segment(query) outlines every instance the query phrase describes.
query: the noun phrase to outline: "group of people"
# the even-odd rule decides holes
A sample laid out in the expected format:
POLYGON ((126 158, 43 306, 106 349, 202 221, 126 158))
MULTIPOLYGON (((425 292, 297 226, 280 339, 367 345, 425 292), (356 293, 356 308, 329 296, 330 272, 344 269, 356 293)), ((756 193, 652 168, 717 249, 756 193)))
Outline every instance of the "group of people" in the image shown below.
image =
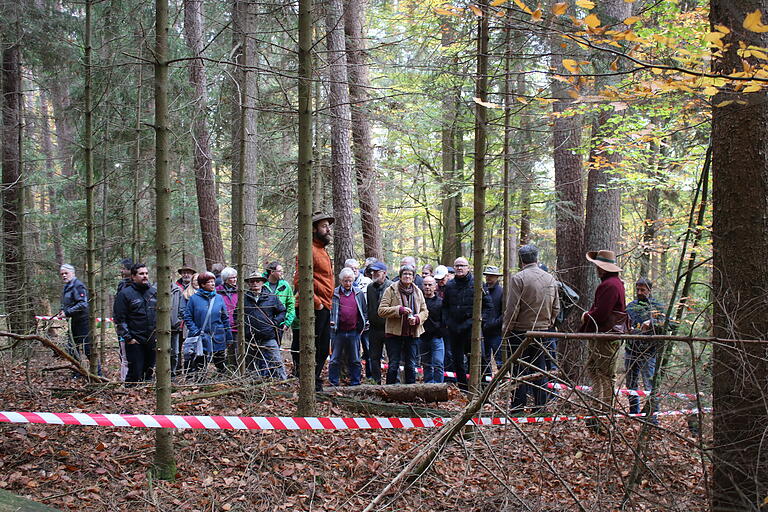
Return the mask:
MULTIPOLYGON (((467 363, 471 350, 475 281, 466 258, 456 258, 451 267, 425 265, 418 271, 413 257, 403 257, 396 272, 390 272, 385 262, 369 257, 361 270, 356 260, 349 259, 336 277, 326 248, 332 239, 333 216, 317 212, 313 217, 313 293, 316 388, 323 389, 322 371, 329 354, 328 381, 338 387, 346 376, 349 385, 360 385, 366 377, 377 384, 415 383, 419 364, 426 384, 455 380, 462 390, 468 387, 467 363)), ((283 265, 272 261, 263 272, 254 272, 245 279, 247 288, 242 297, 244 316, 241 323, 237 316, 239 296, 236 269, 219 265, 199 273, 187 264, 178 269, 179 278, 171 286, 171 364, 173 373, 198 374, 211 363, 222 373, 242 360, 248 371, 273 380, 287 378, 280 347, 284 333, 293 328, 291 352, 296 376, 301 363, 299 316, 294 290, 300 274, 294 274, 294 288, 283 277, 283 265), (237 343, 240 325, 243 330, 242 347, 237 343)), ((520 355, 511 372, 517 377, 538 373, 532 380, 526 379, 513 393, 511 409, 523 412, 532 396, 532 411, 542 408, 549 398, 544 373, 555 366, 554 343, 544 337, 523 343, 527 331, 550 331, 564 320, 563 312, 571 309, 574 303, 560 304, 565 286, 556 280, 538 260, 538 249, 530 243, 518 249, 520 270, 506 279, 504 291, 500 282, 502 274, 496 266, 484 267, 482 293, 482 364, 484 377, 502 364, 502 353, 520 355)), ((626 306, 624 287, 613 251, 588 252, 586 259, 593 264, 601 279, 591 308, 582 314, 582 332, 633 332, 640 335, 626 346, 627 386, 635 389, 641 376, 646 390, 650 390, 655 364, 656 346, 643 341, 642 335, 657 333, 664 322, 663 305, 651 296, 652 284, 646 277, 636 281, 636 299, 626 306)), ((155 338, 157 287, 151 284, 146 264, 122 260, 123 280, 119 283, 113 312, 123 363, 122 376, 127 383, 151 380, 156 358, 155 338)), ((88 327, 88 292, 71 265, 62 265, 60 273, 65 284, 59 318, 71 318, 72 344, 90 358, 88 327)), ((599 403, 608 408, 612 402, 618 341, 589 340, 588 371, 599 403)), ((630 412, 639 412, 638 397, 630 397, 630 412)))

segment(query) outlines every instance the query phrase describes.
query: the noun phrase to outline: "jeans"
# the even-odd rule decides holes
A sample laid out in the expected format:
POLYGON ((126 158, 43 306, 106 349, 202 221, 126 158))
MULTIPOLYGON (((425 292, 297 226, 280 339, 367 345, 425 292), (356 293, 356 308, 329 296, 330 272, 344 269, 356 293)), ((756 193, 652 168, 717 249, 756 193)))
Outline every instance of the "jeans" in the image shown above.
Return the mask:
POLYGON ((332 386, 339 386, 339 369, 342 359, 346 359, 348 366, 350 377, 350 385, 355 386, 360 385, 361 378, 360 335, 357 331, 337 331, 333 337, 328 377, 332 386))
MULTIPOLYGON (((652 393, 653 389, 652 384, 655 371, 656 359, 655 351, 651 352, 637 353, 626 350, 625 355, 626 383, 628 389, 637 390, 640 377, 642 377, 643 387, 646 392, 652 393)), ((638 414, 640 411, 640 397, 630 395, 628 398, 630 407, 629 414, 638 414)), ((658 402, 654 400, 654 412, 658 411, 658 402)))
POLYGON ((547 338, 542 340, 542 342, 546 348, 547 352, 545 360, 545 369, 550 372, 558 369, 557 362, 557 338, 547 338))
POLYGON ((413 384, 416 380, 416 374, 415 365, 417 354, 417 348, 418 338, 403 336, 393 336, 384 338, 388 357, 388 367, 386 375, 386 384, 397 384, 399 368, 401 360, 404 366, 405 380, 405 384, 413 384))
POLYGON ((368 332, 368 354, 371 361, 371 367, 366 369, 366 374, 370 378, 374 380, 377 384, 381 384, 381 359, 384 354, 384 331, 380 331, 377 329, 370 329, 368 332))
POLYGON ((87 315, 79 318, 70 318, 69 328, 70 332, 67 348, 68 353, 74 358, 80 360, 81 354, 90 359, 91 355, 91 342, 89 330, 89 320, 87 315))
POLYGON ((245 356, 246 370, 250 372, 257 372, 265 379, 270 379, 284 380, 287 378, 278 342, 274 339, 266 340, 258 340, 254 339, 246 344, 246 352, 245 356))
POLYGON ((482 354, 483 376, 490 376, 492 373, 491 361, 494 359, 497 369, 501 367, 502 363, 501 350, 500 351, 502 337, 500 332, 496 334, 490 334, 484 335, 482 346, 482 354))
POLYGON ((424 383, 440 383, 444 382, 444 343, 442 338, 424 335, 419 339, 420 357, 421 362, 424 372, 423 379, 424 383))
POLYGON ((125 344, 125 351, 128 364, 128 370, 125 379, 125 383, 134 383, 144 381, 148 381, 152 378, 156 360, 156 341, 153 340, 148 342, 128 343, 125 344))
MULTIPOLYGON (((513 393, 511 404, 511 409, 520 411, 525 408, 529 394, 533 396, 534 408, 538 409, 546 405, 549 394, 545 388, 546 378, 542 377, 534 380, 519 382, 513 393)), ((533 368, 526 365, 515 363, 511 366, 511 377, 522 377, 543 371, 545 367, 546 349, 540 338, 531 341, 518 360, 533 365, 533 368)), ((514 353, 523 341, 525 332, 521 331, 512 333, 508 341, 509 346, 507 350, 510 355, 514 353)))

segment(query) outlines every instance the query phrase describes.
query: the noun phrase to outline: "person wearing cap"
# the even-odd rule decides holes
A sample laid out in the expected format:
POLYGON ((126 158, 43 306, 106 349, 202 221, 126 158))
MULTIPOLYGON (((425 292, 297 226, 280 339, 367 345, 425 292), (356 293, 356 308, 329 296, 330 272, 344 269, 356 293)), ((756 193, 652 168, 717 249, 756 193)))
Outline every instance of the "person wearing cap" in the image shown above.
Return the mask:
POLYGON ((187 304, 187 298, 184 297, 184 292, 191 284, 192 278, 196 273, 195 269, 185 264, 176 270, 181 277, 171 284, 171 351, 170 355, 171 361, 171 370, 172 374, 178 373, 182 367, 181 343, 183 331, 183 312, 187 304))
MULTIPOLYGON (((315 387, 318 392, 323 390, 321 375, 324 365, 330 350, 330 312, 335 282, 332 262, 326 248, 332 240, 332 225, 335 219, 330 215, 317 211, 312 217, 312 228, 313 242, 312 246, 313 262, 313 277, 314 287, 313 299, 315 314, 315 387)), ((297 271, 294 276, 294 289, 298 289, 299 273, 298 256, 296 266, 297 271)), ((294 363, 299 364, 299 358, 294 363)))
MULTIPOLYGON (((626 387, 630 389, 638 389, 640 377, 642 377, 644 390, 650 394, 653 390, 652 384, 656 366, 657 345, 655 341, 644 340, 643 336, 659 334, 664 334, 666 305, 652 296, 653 283, 648 278, 639 278, 635 284, 635 299, 627 305, 626 309, 629 319, 632 334, 638 334, 642 336, 626 342, 625 353, 626 387)), ((629 395, 629 414, 636 414, 640 412, 640 397, 629 395)))
MULTIPOLYGON (((582 314, 582 323, 581 332, 596 333, 621 332, 626 326, 627 320, 624 282, 618 277, 622 270, 616 263, 615 252, 608 250, 587 252, 586 259, 594 265, 601 282, 595 291, 593 305, 588 311, 582 314)), ((605 340, 589 339, 588 344, 588 357, 586 369, 593 386, 593 395, 598 401, 597 410, 606 413, 611 413, 614 395, 615 365, 620 342, 616 340, 605 340)), ((598 431, 602 430, 598 421, 590 421, 588 425, 598 431)))
MULTIPOLYGON (((459 388, 465 391, 468 389, 467 373, 464 358, 470 354, 473 322, 474 278, 469 269, 469 264, 467 258, 459 257, 454 262, 456 277, 446 285, 443 300, 443 325, 446 330, 453 366, 448 370, 455 372, 459 388)), ((490 301, 487 295, 483 293, 482 302, 482 310, 486 311, 490 306, 490 301)))
POLYGON ((193 373, 205 370, 211 360, 221 374, 226 370, 225 359, 225 350, 227 345, 233 341, 228 312, 223 297, 216 292, 215 275, 209 272, 201 272, 197 279, 199 288, 195 294, 190 297, 184 312, 184 321, 187 327, 188 336, 203 336, 203 346, 204 356, 193 356, 186 361, 186 367, 189 372, 193 373))
POLYGON ((442 299, 444 296, 445 287, 448 281, 447 277, 448 275, 448 268, 443 265, 439 265, 435 268, 433 276, 435 280, 437 285, 436 294, 442 299))
POLYGON ((264 286, 269 292, 275 295, 286 308, 286 315, 280 330, 278 332, 278 343, 281 343, 284 332, 291 328, 296 316, 294 292, 289 283, 283 279, 283 266, 277 261, 273 261, 268 264, 263 274, 268 279, 264 286))
POLYGON ((88 291, 84 283, 75 276, 75 267, 69 264, 60 265, 59 274, 63 283, 60 310, 56 317, 60 319, 68 319, 70 335, 67 346, 68 352, 75 358, 80 360, 83 354, 89 359, 91 358, 91 346, 89 324, 89 318, 88 291))
MULTIPOLYGON (((520 271, 509 278, 507 285, 508 301, 505 312, 502 330, 508 354, 514 353, 523 341, 527 331, 548 331, 554 323, 559 311, 559 300, 557 283, 553 276, 541 269, 538 264, 538 248, 531 243, 518 248, 518 256, 520 271)), ((529 395, 533 396, 533 411, 539 410, 546 405, 548 394, 545 389, 546 379, 541 378, 534 381, 525 381, 515 388, 511 401, 511 410, 519 413, 525 408, 529 395)), ((536 338, 527 347, 520 357, 520 362, 525 364, 514 364, 511 370, 512 377, 520 377, 543 371, 546 363, 547 351, 543 340, 536 338)))
POLYGON ((386 384, 395 384, 398 380, 399 367, 402 360, 404 368, 405 384, 415 384, 416 374, 415 370, 419 338, 424 331, 423 325, 428 317, 428 312, 422 291, 415 285, 414 278, 416 274, 416 268, 410 265, 405 265, 400 268, 397 282, 393 282, 383 293, 378 309, 379 316, 385 319, 385 342, 388 359, 388 367, 386 375, 386 384))
POLYGON ((497 266, 486 266, 483 272, 485 279, 483 289, 490 301, 490 307, 484 312, 482 328, 483 338, 483 348, 482 359, 484 376, 490 376, 492 372, 491 361, 495 361, 496 367, 500 367, 502 363, 501 352, 500 348, 502 339, 501 332, 503 317, 503 300, 504 296, 503 287, 499 282, 502 274, 497 266))
POLYGON ((448 274, 447 274, 446 278, 446 282, 449 282, 456 278, 456 269, 452 266, 448 266, 447 269, 448 274))
POLYGON ((339 386, 340 368, 343 359, 346 359, 351 386, 360 385, 362 372, 360 346, 361 348, 361 334, 368 329, 366 294, 354 285, 355 273, 351 268, 344 267, 339 274, 340 284, 334 291, 331 312, 331 324, 332 347, 328 375, 331 386, 339 386))
POLYGON ((157 288, 149 282, 149 272, 147 266, 142 263, 135 263, 131 269, 131 283, 124 287, 116 297, 113 314, 115 326, 123 357, 127 364, 125 368, 120 370, 127 387, 139 382, 152 380, 156 359, 156 320, 157 288))
POLYGON ((268 280, 262 273, 254 272, 245 279, 249 289, 244 296, 245 328, 245 347, 244 347, 246 371, 260 374, 263 379, 270 379, 285 380, 287 377, 280 350, 278 336, 285 322, 286 308, 276 295, 270 292, 265 285, 268 280))
POLYGON ((366 377, 374 380, 376 384, 381 384, 381 365, 384 347, 386 320, 377 313, 384 291, 393 283, 387 277, 387 267, 382 261, 375 261, 368 265, 372 281, 366 289, 366 299, 368 310, 369 329, 368 333, 370 362, 366 361, 366 377))

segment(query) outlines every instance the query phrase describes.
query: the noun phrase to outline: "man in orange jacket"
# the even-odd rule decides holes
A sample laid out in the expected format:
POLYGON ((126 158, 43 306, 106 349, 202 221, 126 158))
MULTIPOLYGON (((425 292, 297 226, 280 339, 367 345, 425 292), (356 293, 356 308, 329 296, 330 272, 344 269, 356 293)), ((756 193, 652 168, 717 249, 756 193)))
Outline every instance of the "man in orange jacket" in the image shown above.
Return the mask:
MULTIPOLYGON (((323 391, 321 376, 324 365, 330 351, 330 313, 334 288, 334 276, 332 262, 326 248, 332 239, 332 225, 334 218, 330 215, 319 212, 315 212, 312 219, 313 231, 313 246, 312 244, 314 293, 313 299, 315 312, 315 355, 316 365, 315 369, 316 383, 316 391, 323 391)), ((294 289, 298 289, 298 281, 299 277, 298 269, 294 276, 294 289)), ((298 375, 299 358, 295 358, 294 375, 298 375)), ((298 340, 294 339, 294 345, 293 350, 298 350, 298 340)))

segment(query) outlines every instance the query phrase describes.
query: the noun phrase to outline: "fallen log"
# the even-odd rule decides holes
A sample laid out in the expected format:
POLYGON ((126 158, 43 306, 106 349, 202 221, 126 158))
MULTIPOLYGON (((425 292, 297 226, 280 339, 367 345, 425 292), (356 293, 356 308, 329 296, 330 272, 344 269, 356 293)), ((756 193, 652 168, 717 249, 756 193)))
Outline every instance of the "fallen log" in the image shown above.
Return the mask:
POLYGON ((437 384, 406 384, 384 385, 365 385, 342 387, 328 387, 324 389, 325 393, 340 395, 372 395, 389 402, 418 402, 429 403, 450 401, 452 393, 451 390, 457 389, 449 383, 439 383, 437 384))
POLYGON ((366 415, 369 417, 373 416, 378 417, 449 417, 456 413, 439 409, 427 408, 409 405, 396 404, 336 395, 329 393, 318 394, 318 399, 326 399, 330 401, 334 404, 352 412, 366 415))
POLYGON ((50 340, 42 336, 36 335, 21 335, 9 332, 0 331, 0 337, 7 337, 15 340, 38 341, 53 351, 58 356, 67 361, 72 365, 73 369, 92 382, 108 383, 110 380, 104 377, 90 373, 87 369, 82 367, 80 363, 74 358, 63 350, 56 344, 50 340))

